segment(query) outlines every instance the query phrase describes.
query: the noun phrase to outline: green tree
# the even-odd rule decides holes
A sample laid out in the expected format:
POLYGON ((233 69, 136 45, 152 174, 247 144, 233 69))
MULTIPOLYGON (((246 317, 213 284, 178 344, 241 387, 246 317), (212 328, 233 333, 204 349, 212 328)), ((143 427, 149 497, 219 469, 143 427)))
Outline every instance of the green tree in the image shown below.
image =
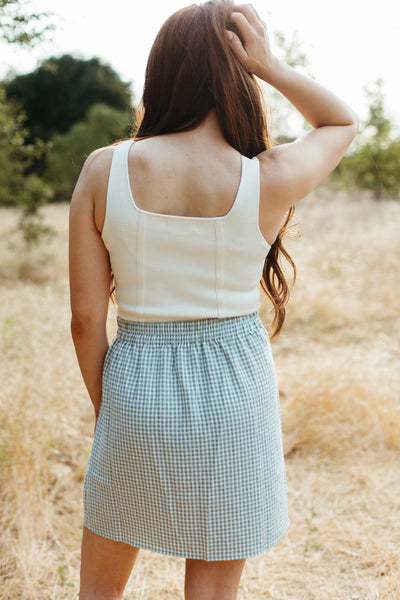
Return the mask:
POLYGON ((24 174, 35 152, 33 147, 25 145, 26 129, 23 128, 23 116, 12 103, 7 102, 4 89, 0 86, 0 205, 12 205, 19 202, 23 199, 25 192, 24 174))
POLYGON ((108 145, 119 139, 126 137, 131 127, 128 121, 126 111, 120 111, 102 104, 96 104, 91 107, 85 120, 74 124, 68 132, 56 135, 53 139, 52 148, 48 155, 45 177, 55 191, 57 200, 65 200, 70 197, 80 170, 85 159, 94 149, 108 145))
POLYGON ((7 96, 16 100, 20 103, 26 115, 26 125, 29 130, 29 140, 39 138, 46 141, 51 139, 54 135, 67 132, 74 124, 83 120, 92 105, 98 103, 105 104, 118 110, 128 110, 131 104, 131 94, 129 84, 122 82, 117 73, 109 66, 104 64, 97 58, 82 60, 69 55, 65 55, 58 58, 53 57, 46 60, 33 72, 25 75, 21 75, 6 83, 7 96))
POLYGON ((15 199, 21 195, 24 169, 26 162, 23 149, 24 133, 22 125, 23 115, 19 114, 15 107, 6 101, 6 96, 4 88, 0 87, 0 205, 10 205, 15 203, 15 199))
POLYGON ((51 187, 33 174, 27 175, 26 173, 33 160, 42 154, 45 149, 44 144, 38 141, 34 144, 26 144, 26 130, 23 126, 23 116, 13 104, 7 101, 4 89, 0 85, 0 206, 16 205, 20 206, 21 210, 19 225, 24 241, 28 247, 39 243, 43 236, 51 235, 51 228, 45 225, 38 209, 54 196, 51 187))
POLYGON ((52 25, 47 22, 48 13, 30 11, 28 3, 20 0, 0 0, 0 39, 8 43, 29 46, 33 45, 42 38, 46 32, 52 29, 52 25))
MULTIPOLYGON (((269 98, 272 110, 272 116, 273 134, 279 143, 284 143, 295 139, 297 131, 305 128, 307 124, 305 120, 287 99, 276 90, 273 87, 270 91, 269 98)), ((309 75, 309 61, 303 45, 296 32, 289 38, 280 31, 273 31, 273 38, 278 57, 290 66, 301 70, 309 75)))
POLYGON ((392 126, 389 118, 387 117, 386 112, 383 89, 383 79, 379 78, 371 87, 366 89, 367 98, 369 101, 369 115, 365 125, 366 129, 370 127, 374 129, 374 139, 381 145, 385 145, 390 138, 392 126))
POLYGON ((278 52, 283 60, 290 66, 294 68, 300 67, 307 69, 309 65, 309 61, 301 41, 298 36, 297 32, 294 32, 289 41, 283 32, 277 30, 273 33, 276 46, 278 47, 278 52))
MULTIPOLYGON (((25 115, 16 107, 15 103, 7 101, 5 87, 0 84, 0 205, 17 205, 21 208, 18 228, 21 234, 27 249, 39 244, 43 238, 54 234, 52 228, 45 224, 40 209, 53 195, 52 189, 34 174, 27 174, 33 162, 43 156, 46 146, 39 139, 32 143, 27 143, 28 130, 23 125, 25 115)), ((46 31, 52 29, 52 25, 47 22, 47 14, 42 12, 33 12, 29 10, 29 2, 18 0, 0 0, 0 41, 21 46, 32 46, 43 38, 46 31)))
POLYGON ((395 136, 391 121, 386 113, 383 90, 383 81, 379 78, 372 87, 367 90, 367 96, 369 100, 369 114, 367 119, 363 124, 362 132, 359 137, 351 154, 344 158, 333 174, 333 179, 337 181, 343 186, 349 187, 354 186, 371 191, 377 200, 384 196, 391 197, 399 197, 400 183, 400 138, 395 136))

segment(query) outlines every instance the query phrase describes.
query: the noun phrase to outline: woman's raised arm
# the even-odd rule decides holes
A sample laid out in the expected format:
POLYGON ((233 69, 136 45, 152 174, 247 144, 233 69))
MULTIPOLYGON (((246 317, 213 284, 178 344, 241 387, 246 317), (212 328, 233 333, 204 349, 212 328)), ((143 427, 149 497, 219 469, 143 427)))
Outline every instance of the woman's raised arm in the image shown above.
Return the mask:
POLYGON ((329 90, 274 57, 270 49, 266 26, 251 5, 236 6, 232 15, 232 21, 238 28, 244 40, 244 47, 237 35, 232 32, 226 32, 233 50, 238 58, 249 71, 274 87, 286 97, 314 128, 313 130, 292 143, 280 145, 269 149, 259 155, 262 177, 261 187, 273 202, 277 210, 285 210, 315 188, 339 163, 358 131, 358 118, 350 107, 329 90))

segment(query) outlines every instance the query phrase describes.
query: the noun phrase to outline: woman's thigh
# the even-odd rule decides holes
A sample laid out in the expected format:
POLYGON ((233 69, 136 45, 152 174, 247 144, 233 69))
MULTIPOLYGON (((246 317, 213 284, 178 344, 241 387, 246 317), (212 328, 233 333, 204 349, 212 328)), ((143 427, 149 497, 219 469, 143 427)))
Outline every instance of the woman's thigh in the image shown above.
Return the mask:
POLYGON ((80 600, 91 600, 103 598, 122 598, 122 594, 125 587, 139 551, 139 549, 124 543, 114 541, 91 532, 88 528, 84 527, 83 530, 81 560, 81 569, 80 600))
POLYGON ((186 559, 185 586, 185 600, 236 600, 240 579, 245 563, 245 559, 218 561, 207 561, 192 559, 186 559))

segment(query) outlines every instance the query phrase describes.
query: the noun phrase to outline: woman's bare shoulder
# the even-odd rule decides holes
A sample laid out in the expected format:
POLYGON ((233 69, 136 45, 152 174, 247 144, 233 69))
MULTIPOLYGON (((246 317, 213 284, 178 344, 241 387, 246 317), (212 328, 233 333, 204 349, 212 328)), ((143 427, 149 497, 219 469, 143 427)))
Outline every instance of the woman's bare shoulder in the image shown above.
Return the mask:
POLYGON ((74 190, 71 201, 71 212, 77 210, 82 214, 86 210, 88 215, 94 216, 96 226, 100 232, 104 222, 109 175, 115 146, 107 146, 93 151, 87 158, 83 166, 74 190))
POLYGON ((110 169, 115 146, 108 146, 94 150, 86 159, 82 168, 76 184, 72 199, 80 198, 82 199, 90 197, 93 198, 99 195, 101 196, 106 193, 110 169))
POLYGON ((81 174, 83 177, 91 179, 95 182, 98 178, 102 179, 106 175, 108 179, 108 176, 114 152, 115 145, 111 146, 103 147, 93 151, 86 159, 82 169, 81 174))

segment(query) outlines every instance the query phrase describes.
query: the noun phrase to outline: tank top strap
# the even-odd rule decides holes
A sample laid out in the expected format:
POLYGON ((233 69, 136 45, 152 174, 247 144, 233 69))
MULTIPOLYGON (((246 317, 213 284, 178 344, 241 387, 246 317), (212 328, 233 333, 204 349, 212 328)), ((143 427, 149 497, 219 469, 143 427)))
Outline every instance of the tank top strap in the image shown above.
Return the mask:
POLYGON ((243 236, 246 229, 249 247, 264 248, 267 254, 271 246, 265 239, 261 232, 259 224, 260 198, 260 163, 257 157, 249 158, 242 155, 242 173, 241 180, 235 203, 229 215, 233 226, 243 236))
POLYGON ((243 175, 244 183, 244 187, 246 195, 253 198, 254 203, 258 209, 260 194, 260 171, 259 162, 256 156, 251 159, 244 157, 244 171, 243 175))
POLYGON ((236 198, 231 210, 231 216, 240 217, 244 210, 247 213, 257 211, 259 203, 260 190, 259 189, 260 180, 259 175, 259 163, 257 158, 250 159, 243 155, 242 156, 242 172, 236 198))
POLYGON ((109 226, 113 223, 124 222, 124 214, 126 214, 127 206, 130 202, 130 187, 128 167, 127 168, 128 155, 130 148, 135 141, 131 139, 123 142, 115 146, 110 169, 107 191, 106 212, 102 233, 103 240, 107 235, 109 226))
POLYGON ((127 169, 128 161, 128 154, 131 147, 135 140, 129 139, 117 145, 114 150, 109 178, 107 195, 113 197, 117 194, 120 194, 123 190, 126 194, 126 185, 129 186, 128 167, 127 169))
POLYGON ((242 172, 241 179, 236 199, 229 216, 236 221, 250 223, 256 232, 259 233, 259 214, 260 192, 260 166, 257 157, 249 158, 242 155, 242 172))

